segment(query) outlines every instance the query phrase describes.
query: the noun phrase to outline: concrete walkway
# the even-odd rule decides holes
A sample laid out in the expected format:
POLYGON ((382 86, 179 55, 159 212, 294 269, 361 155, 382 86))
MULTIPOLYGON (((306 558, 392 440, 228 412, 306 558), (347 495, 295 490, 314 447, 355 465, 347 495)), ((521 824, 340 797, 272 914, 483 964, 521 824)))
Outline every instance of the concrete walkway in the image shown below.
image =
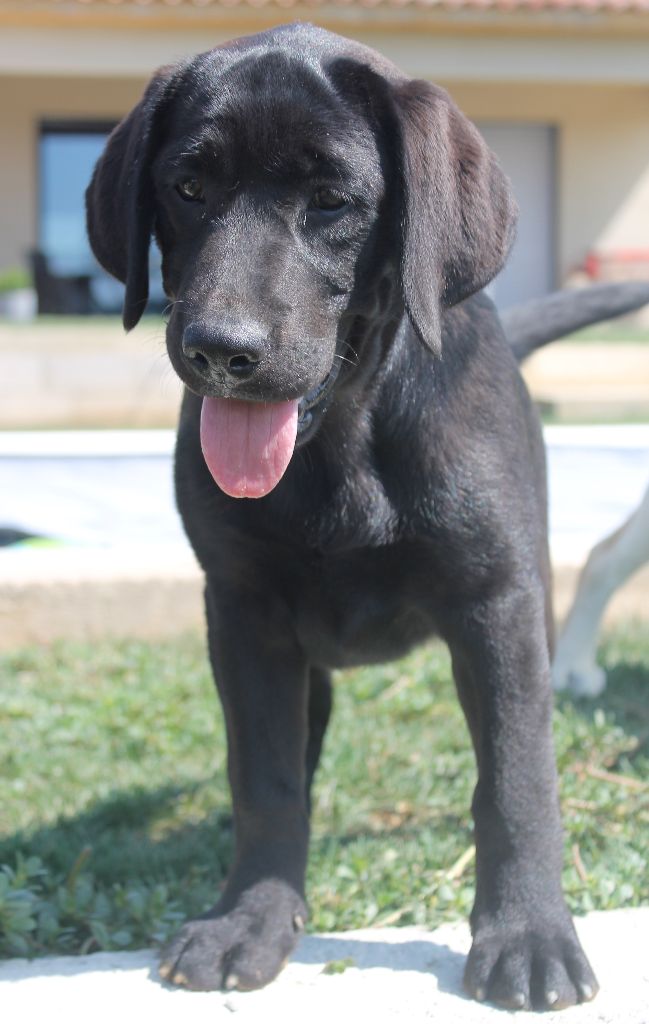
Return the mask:
MULTIPOLYGON (((0 432, 0 524, 54 539, 61 546, 1 548, 0 558, 0 649, 10 649, 33 643, 47 643, 57 638, 90 639, 110 636, 166 637, 201 627, 203 619, 203 579, 182 530, 173 500, 171 458, 175 435, 170 431, 0 432)), ((649 425, 546 428, 550 475, 551 545, 555 568, 555 609, 560 618, 565 613, 575 589, 578 569, 592 545, 621 524, 639 502, 649 477, 649 425)), ((607 622, 631 615, 649 620, 649 570, 648 566, 616 594, 607 614, 607 622)))
POLYGON ((0 323, 0 429, 71 427, 153 427, 173 426, 177 418, 181 386, 167 358, 163 323, 147 317, 130 335, 125 335, 118 318, 81 318, 77 320, 49 318, 43 321, 21 324, 0 323))
MULTIPOLYGON (((368 1021, 449 1024, 477 1024, 536 1019, 524 1011, 510 1013, 470 1001, 463 994, 461 984, 464 959, 470 945, 467 925, 451 923, 431 932, 415 928, 369 930, 304 937, 286 969, 270 987, 253 993, 193 993, 173 988, 159 981, 153 952, 103 953, 76 958, 51 958, 30 962, 18 959, 0 964, 0 1006, 3 1020, 35 1024, 40 1020, 64 1024, 110 1024, 152 1020, 157 1024, 174 1024, 185 1019, 192 1024, 211 1024, 232 1019, 245 1024, 279 1021, 283 1024, 324 1024, 368 1021), (349 963, 342 973, 326 973, 326 964, 349 963)), ((540 1021, 568 1024, 649 1024, 649 908, 591 914, 576 923, 602 988, 594 1002, 559 1012, 544 1013, 540 1021)))
MULTIPOLYGON (((167 360, 163 322, 155 317, 145 317, 135 330, 125 336, 119 318, 49 318, 19 325, 0 320, 0 429, 71 427, 172 427, 176 421, 181 385, 167 360)), ((523 373, 535 399, 561 414, 583 418, 609 410, 608 421, 628 417, 649 419, 649 344, 628 342, 605 343, 565 340, 536 352, 524 365, 523 373)))

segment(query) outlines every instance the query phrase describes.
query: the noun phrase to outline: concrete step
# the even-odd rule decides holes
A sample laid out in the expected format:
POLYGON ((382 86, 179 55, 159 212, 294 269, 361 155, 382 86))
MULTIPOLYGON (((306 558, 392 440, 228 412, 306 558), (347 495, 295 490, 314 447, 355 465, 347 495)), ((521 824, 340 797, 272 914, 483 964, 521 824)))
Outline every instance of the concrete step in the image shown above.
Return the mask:
POLYGON ((158 1024, 174 1024, 187 1018, 194 1024, 211 1024, 232 1019, 243 1024, 280 1020, 283 1024, 328 1024, 338 1021, 417 1024, 433 1020, 438 1024, 479 1024, 540 1019, 546 1024, 649 1024, 649 908, 593 913, 575 922, 602 989, 593 1002, 537 1018, 524 1011, 511 1013, 466 999, 462 991, 462 973, 470 942, 467 924, 448 924, 430 932, 417 928, 369 929, 344 933, 305 936, 278 980, 259 992, 195 993, 172 988, 158 979, 155 955, 150 951, 130 953, 101 953, 80 957, 49 958, 35 961, 13 960, 0 965, 0 1004, 6 1021, 50 1021, 63 1024, 110 1024, 152 1019, 158 1024), (327 964, 348 962, 342 973, 326 973, 327 964))
MULTIPOLYGON (((176 422, 181 386, 167 358, 163 322, 153 317, 145 318, 131 334, 125 335, 118 318, 91 318, 58 321, 54 318, 23 324, 0 323, 0 429, 71 427, 82 428, 173 426, 176 422)), ((649 417, 649 344, 636 343, 575 342, 568 340, 546 347, 527 360, 523 371, 533 396, 559 414, 583 416, 603 414, 610 420, 617 416, 649 417)))
POLYGON ((125 335, 118 319, 80 318, 77 322, 48 320, 31 324, 0 323, 0 429, 144 427, 172 426, 176 423, 182 387, 167 358, 163 323, 148 317, 130 335, 125 335))
MULTIPOLYGON (((153 548, 143 549, 36 549, 22 552, 15 559, 7 551, 0 558, 0 650, 9 650, 32 644, 47 644, 59 639, 96 640, 108 637, 132 637, 147 640, 170 638, 204 627, 202 573, 188 549, 153 548)), ((649 567, 645 567, 615 595, 605 615, 605 626, 630 618, 649 622, 649 567)), ((571 565, 555 566, 555 611, 560 620, 567 612, 576 588, 579 567, 571 565)))
MULTIPOLYGON (((61 547, 0 548, 0 647, 6 649, 63 638, 94 639, 104 636, 167 637, 203 626, 202 578, 175 511, 171 481, 172 431, 68 432, 0 433, 0 525, 64 541, 61 547)), ((551 492, 551 544, 555 565, 555 608, 561 618, 576 586, 577 570, 592 544, 620 525, 640 499, 649 478, 649 426, 597 428, 553 427, 547 429, 551 492)), ((649 618, 649 567, 617 593, 607 614, 608 623, 624 617, 649 618)))
POLYGON ((538 351, 524 365, 523 372, 531 392, 539 401, 563 403, 625 402, 640 404, 649 410, 649 344, 581 342, 563 341, 538 351))

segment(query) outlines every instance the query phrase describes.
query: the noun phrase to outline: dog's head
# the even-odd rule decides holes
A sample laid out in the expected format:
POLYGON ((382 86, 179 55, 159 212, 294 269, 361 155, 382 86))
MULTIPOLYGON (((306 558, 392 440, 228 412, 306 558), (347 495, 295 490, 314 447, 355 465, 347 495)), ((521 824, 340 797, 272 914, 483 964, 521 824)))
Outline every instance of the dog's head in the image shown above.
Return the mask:
POLYGON ((480 136, 443 91, 425 82, 409 80, 372 50, 310 26, 290 26, 232 43, 156 74, 141 101, 111 134, 87 192, 88 228, 93 249, 102 266, 126 284, 124 323, 128 330, 137 323, 147 303, 149 241, 154 234, 161 249, 164 287, 172 303, 166 339, 172 364, 187 387, 203 396, 203 445, 208 464, 222 488, 233 494, 265 494, 281 475, 295 443, 309 439, 324 414, 343 360, 342 379, 360 353, 353 345, 360 322, 396 320, 405 309, 421 341, 437 353, 441 344, 440 312, 483 287, 502 267, 513 237, 515 211, 506 180, 480 136), (247 463, 244 448, 258 452, 247 463))

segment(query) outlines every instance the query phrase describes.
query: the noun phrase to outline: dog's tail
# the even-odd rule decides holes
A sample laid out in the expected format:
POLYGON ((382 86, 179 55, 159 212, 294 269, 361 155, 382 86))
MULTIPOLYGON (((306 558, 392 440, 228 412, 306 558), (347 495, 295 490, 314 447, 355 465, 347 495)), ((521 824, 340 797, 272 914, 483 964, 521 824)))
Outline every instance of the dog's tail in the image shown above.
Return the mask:
POLYGON ((588 325, 633 311, 649 303, 649 282, 625 282, 559 291, 517 307, 503 311, 500 316, 507 337, 519 363, 523 361, 538 348, 588 325))

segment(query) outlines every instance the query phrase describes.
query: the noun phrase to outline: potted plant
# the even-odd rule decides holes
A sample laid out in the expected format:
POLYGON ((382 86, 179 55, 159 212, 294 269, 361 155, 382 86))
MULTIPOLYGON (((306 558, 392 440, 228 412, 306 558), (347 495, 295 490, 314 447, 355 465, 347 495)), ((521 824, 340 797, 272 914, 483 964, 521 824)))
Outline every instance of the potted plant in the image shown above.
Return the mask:
POLYGON ((26 269, 19 267, 12 267, 0 271, 0 315, 13 320, 27 320, 33 318, 36 312, 36 296, 32 283, 30 275, 26 269))

